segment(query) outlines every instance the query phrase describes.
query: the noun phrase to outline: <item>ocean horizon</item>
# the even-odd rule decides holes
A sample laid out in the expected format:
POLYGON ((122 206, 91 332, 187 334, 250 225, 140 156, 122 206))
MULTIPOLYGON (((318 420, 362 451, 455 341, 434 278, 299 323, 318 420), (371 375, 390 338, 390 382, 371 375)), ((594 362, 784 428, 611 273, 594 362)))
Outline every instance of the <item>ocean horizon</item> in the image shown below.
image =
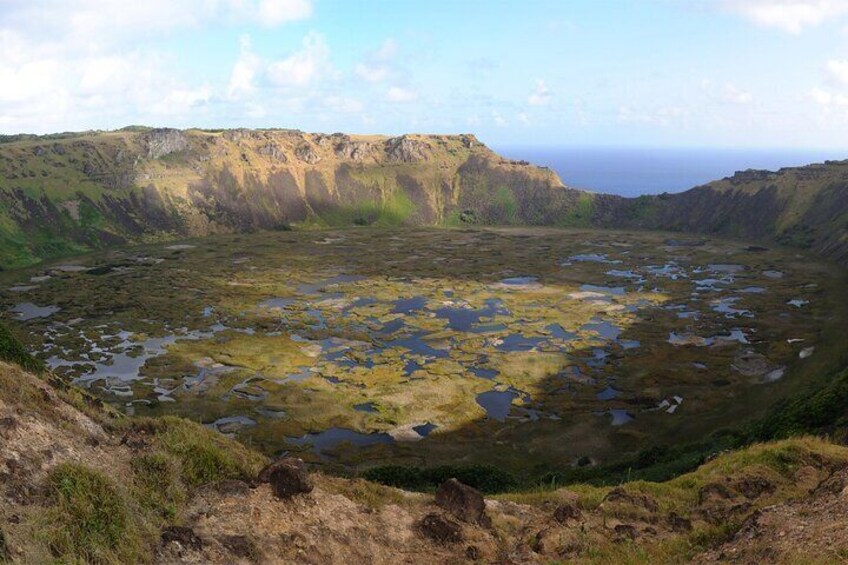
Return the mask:
POLYGON ((532 164, 552 168, 567 186, 591 191, 634 197, 642 195, 679 192, 733 175, 737 171, 752 169, 776 170, 783 167, 797 166, 826 161, 848 159, 848 150, 743 149, 689 148, 558 147, 492 146, 495 151, 507 158, 528 161, 532 164))

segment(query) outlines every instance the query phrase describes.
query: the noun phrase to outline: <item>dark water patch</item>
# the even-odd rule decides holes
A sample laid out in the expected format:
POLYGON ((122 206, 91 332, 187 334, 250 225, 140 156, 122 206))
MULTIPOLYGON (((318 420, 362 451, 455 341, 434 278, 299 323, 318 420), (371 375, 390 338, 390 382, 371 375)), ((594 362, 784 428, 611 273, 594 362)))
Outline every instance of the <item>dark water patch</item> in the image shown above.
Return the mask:
POLYGON ((609 259, 606 254, 587 253, 585 254, 579 254, 571 256, 568 259, 575 262, 588 262, 612 264, 619 264, 623 261, 609 259))
POLYGON ((514 399, 518 398, 522 395, 514 389, 511 388, 503 391, 497 390, 492 390, 477 394, 476 401, 487 413, 487 417, 499 422, 504 422, 508 416, 512 408, 512 403, 514 399))
POLYGON ((507 330, 507 325, 502 323, 500 324, 485 325, 479 326, 475 326, 471 327, 468 331, 471 333, 479 334, 494 333, 498 333, 507 330))
POLYGON ((355 411, 369 413, 377 413, 376 405, 372 402, 367 402, 363 403, 357 404, 353 406, 355 411))
POLYGON ((604 286, 589 284, 583 284, 580 288, 581 291, 592 292, 617 296, 625 296, 625 287, 614 287, 604 286))
POLYGON ((726 318, 733 318, 741 316, 746 317, 753 318, 754 314, 750 310, 736 308, 732 305, 739 301, 739 297, 727 297, 711 301, 711 307, 714 312, 724 314, 726 318))
POLYGON ((427 298, 422 296, 417 296, 409 298, 400 298, 395 301, 392 313, 398 313, 407 314, 421 310, 427 305, 427 298))
POLYGON ((397 318, 384 324, 377 332, 381 335, 387 335, 392 334, 400 330, 405 327, 405 321, 401 318, 397 318))
POLYGON ((247 427, 256 426, 256 421, 250 418, 243 416, 233 416, 229 417, 220 418, 207 426, 225 435, 229 435, 237 433, 247 427))
POLYGON ((611 400, 617 398, 621 393, 617 390, 612 387, 608 387, 595 395, 598 400, 605 401, 611 400))
POLYGON ((697 247, 704 246, 707 241, 705 240, 699 240, 677 239, 665 239, 665 245, 671 247, 697 247))
POLYGON ((496 378, 499 374, 497 370, 489 368, 478 366, 471 366, 467 369, 477 377, 482 378, 488 380, 492 380, 496 378))
POLYGON ((642 276, 639 274, 631 270, 623 270, 613 269, 606 272, 605 274, 609 276, 620 278, 625 278, 642 280, 642 276))
POLYGON ((427 422, 427 423, 415 426, 414 425, 412 429, 422 437, 426 437, 433 431, 438 428, 438 425, 427 422))
POLYGON ((570 332, 562 328, 561 324, 549 324, 545 329, 550 333, 552 338, 567 341, 572 341, 578 338, 577 333, 570 332))
POLYGON ((500 351, 513 352, 525 352, 533 349, 546 340, 542 337, 528 337, 521 334, 511 334, 496 341, 496 349, 500 351))
POLYGON ((308 433, 300 437, 286 437, 285 441, 292 445, 299 446, 312 445, 312 451, 320 455, 344 443, 348 443, 358 447, 366 447, 381 444, 390 444, 394 442, 391 435, 382 432, 362 433, 346 428, 333 427, 321 432, 308 433))
POLYGON ((409 376, 418 371, 423 369, 423 365, 422 365, 417 361, 413 359, 410 359, 405 362, 404 366, 403 371, 406 376, 409 376))
POLYGON ((351 303, 346 309, 371 306, 378 303, 378 299, 371 297, 362 297, 354 300, 351 303))
POLYGON ((8 290, 11 292, 19 292, 17 293, 27 292, 38 288, 38 285, 17 285, 9 288, 8 290))
POLYGON ((501 284, 509 286, 521 286, 532 285, 538 282, 538 277, 530 276, 521 276, 519 277, 515 277, 505 278, 500 281, 501 284))
POLYGON ((608 414, 612 417, 611 426, 621 426, 626 424, 634 420, 634 416, 631 413, 624 409, 611 409, 605 413, 608 414))
POLYGON ((748 268, 744 265, 738 264, 710 264, 706 266, 709 271, 718 273, 735 274, 745 271, 748 268))
POLYGON ((592 368, 601 368, 606 366, 609 353, 602 349, 596 348, 592 350, 592 357, 586 361, 587 365, 592 368))
POLYGON ((445 350, 437 349, 428 344, 425 339, 429 334, 425 332, 419 332, 406 337, 398 338, 385 343, 385 348, 400 347, 408 350, 418 355, 427 357, 444 358, 448 357, 449 352, 445 350))
POLYGON ((26 321, 38 318, 48 317, 60 311, 60 307, 54 305, 42 306, 38 306, 30 302, 25 302, 14 305, 9 311, 15 314, 16 319, 22 321, 26 321))
POLYGON ((594 319, 589 323, 585 324, 579 329, 582 331, 595 333, 602 339, 610 341, 616 341, 622 332, 622 329, 613 324, 612 322, 603 320, 594 319))
POLYGON ((463 307, 449 306, 443 307, 435 310, 436 318, 447 319, 449 327, 454 330, 466 332, 471 330, 472 326, 478 324, 482 318, 491 318, 497 315, 510 315, 509 311, 503 307, 502 301, 498 299, 486 299, 484 308, 476 309, 463 307))
POLYGON ((738 292, 748 294, 758 294, 766 292, 766 288, 759 286, 749 286, 738 290, 738 292))

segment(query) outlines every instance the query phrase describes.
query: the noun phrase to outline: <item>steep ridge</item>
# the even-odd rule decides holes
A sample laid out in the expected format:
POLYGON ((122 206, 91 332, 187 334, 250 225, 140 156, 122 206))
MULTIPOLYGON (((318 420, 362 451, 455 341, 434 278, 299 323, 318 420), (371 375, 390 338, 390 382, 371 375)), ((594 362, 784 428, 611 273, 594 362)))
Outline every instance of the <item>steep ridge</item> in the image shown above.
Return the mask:
POLYGON ((551 170, 499 157, 471 135, 405 135, 397 137, 305 133, 295 130, 183 130, 131 127, 116 131, 57 134, 44 136, 0 136, 0 267, 21 267, 44 259, 116 244, 228 232, 305 227, 370 225, 385 226, 408 225, 521 224, 581 227, 621 227, 707 233, 800 246, 844 263, 848 258, 848 160, 769 171, 749 170, 682 193, 628 198, 569 189, 551 170))
POLYGON ((750 170, 738 172, 732 176, 678 194, 644 197, 628 200, 606 200, 607 206, 600 205, 594 218, 597 225, 634 227, 663 230, 707 233, 746 239, 770 240, 782 244, 808 249, 842 263, 848 261, 848 161, 829 161, 825 163, 781 169, 777 172, 750 170))
POLYGON ((499 157, 472 136, 407 135, 396 137, 309 134, 292 130, 228 130, 220 131, 135 128, 117 131, 45 136, 6 136, 0 144, 0 265, 7 268, 30 264, 47 257, 129 242, 262 229, 288 229, 293 223, 311 226, 378 225, 454 225, 466 222, 495 223, 557 223, 581 197, 581 193, 566 188, 552 171, 499 157))

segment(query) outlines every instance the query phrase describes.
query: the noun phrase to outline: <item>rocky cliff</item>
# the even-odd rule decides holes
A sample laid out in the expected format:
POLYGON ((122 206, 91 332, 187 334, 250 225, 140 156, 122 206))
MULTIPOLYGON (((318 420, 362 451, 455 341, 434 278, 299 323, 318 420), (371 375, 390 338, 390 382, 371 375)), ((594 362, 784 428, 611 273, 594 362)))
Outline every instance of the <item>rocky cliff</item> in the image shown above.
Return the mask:
POLYGON ((315 226, 490 223, 554 223, 579 201, 580 192, 566 189, 556 175, 548 170, 500 158, 472 136, 407 135, 394 137, 309 134, 292 130, 228 130, 222 131, 128 128, 119 131, 45 136, 6 136, 0 144, 0 266, 11 267, 29 264, 43 258, 109 245, 157 238, 202 236, 212 233, 266 229, 286 229, 296 223, 315 226))
POLYGON ((501 158, 470 135, 407 135, 396 137, 310 134, 294 130, 182 130, 133 127, 117 131, 60 134, 44 136, 0 136, 0 268, 19 267, 47 258, 116 244, 226 232, 320 226, 514 224, 654 229, 719 234, 725 236, 765 240, 807 248, 843 263, 848 259, 848 160, 770 171, 750 170, 679 194, 625 198, 570 189, 551 170, 501 158))
POLYGON ((606 206, 600 205, 604 198, 599 198, 593 221, 600 226, 621 226, 665 230, 707 233, 752 240, 765 240, 811 250, 842 263, 848 262, 848 161, 832 161, 800 167, 785 168, 775 172, 755 170, 741 171, 732 176, 679 194, 625 199, 606 200, 606 206))

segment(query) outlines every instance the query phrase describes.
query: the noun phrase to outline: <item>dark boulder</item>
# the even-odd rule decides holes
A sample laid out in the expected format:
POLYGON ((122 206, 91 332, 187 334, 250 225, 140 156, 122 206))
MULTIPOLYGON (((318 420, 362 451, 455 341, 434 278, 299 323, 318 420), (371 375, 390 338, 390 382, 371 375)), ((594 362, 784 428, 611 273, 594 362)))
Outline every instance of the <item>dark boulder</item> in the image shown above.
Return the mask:
POLYGON ((259 483, 270 483, 275 496, 282 499, 289 498, 297 494, 308 493, 313 490, 313 484, 310 478, 303 460, 296 458, 286 457, 277 460, 264 468, 258 475, 259 483))
POLYGON ((604 502, 612 502, 621 503, 643 508, 651 512, 658 512, 659 506, 654 498, 646 494, 638 493, 631 493, 620 487, 616 487, 609 492, 603 499, 604 502))
POLYGON ((570 502, 559 505, 554 512, 554 519, 561 524, 564 524, 572 520, 577 521, 581 520, 582 514, 576 504, 570 502))
POLYGON ((230 496, 247 496, 250 492, 250 487, 247 482, 235 479, 227 479, 215 483, 214 488, 219 494, 230 496))
POLYGON ((449 512, 455 517, 467 522, 488 525, 489 520, 485 513, 485 502, 481 493, 475 489, 460 482, 454 477, 444 482, 438 489, 435 496, 435 503, 449 512))
POLYGON ((252 539, 244 535, 227 535, 216 538, 233 556, 244 558, 252 562, 260 561, 261 553, 259 549, 252 539))
POLYGON ((424 537, 439 543, 457 543, 463 540, 461 529, 459 524, 439 514, 432 513, 423 517, 418 526, 419 531, 424 537))
POLYGON ((163 544, 174 543, 178 543, 184 548, 194 550, 198 550, 202 549, 202 540, 191 528, 182 526, 170 526, 161 531, 161 541, 163 544))

